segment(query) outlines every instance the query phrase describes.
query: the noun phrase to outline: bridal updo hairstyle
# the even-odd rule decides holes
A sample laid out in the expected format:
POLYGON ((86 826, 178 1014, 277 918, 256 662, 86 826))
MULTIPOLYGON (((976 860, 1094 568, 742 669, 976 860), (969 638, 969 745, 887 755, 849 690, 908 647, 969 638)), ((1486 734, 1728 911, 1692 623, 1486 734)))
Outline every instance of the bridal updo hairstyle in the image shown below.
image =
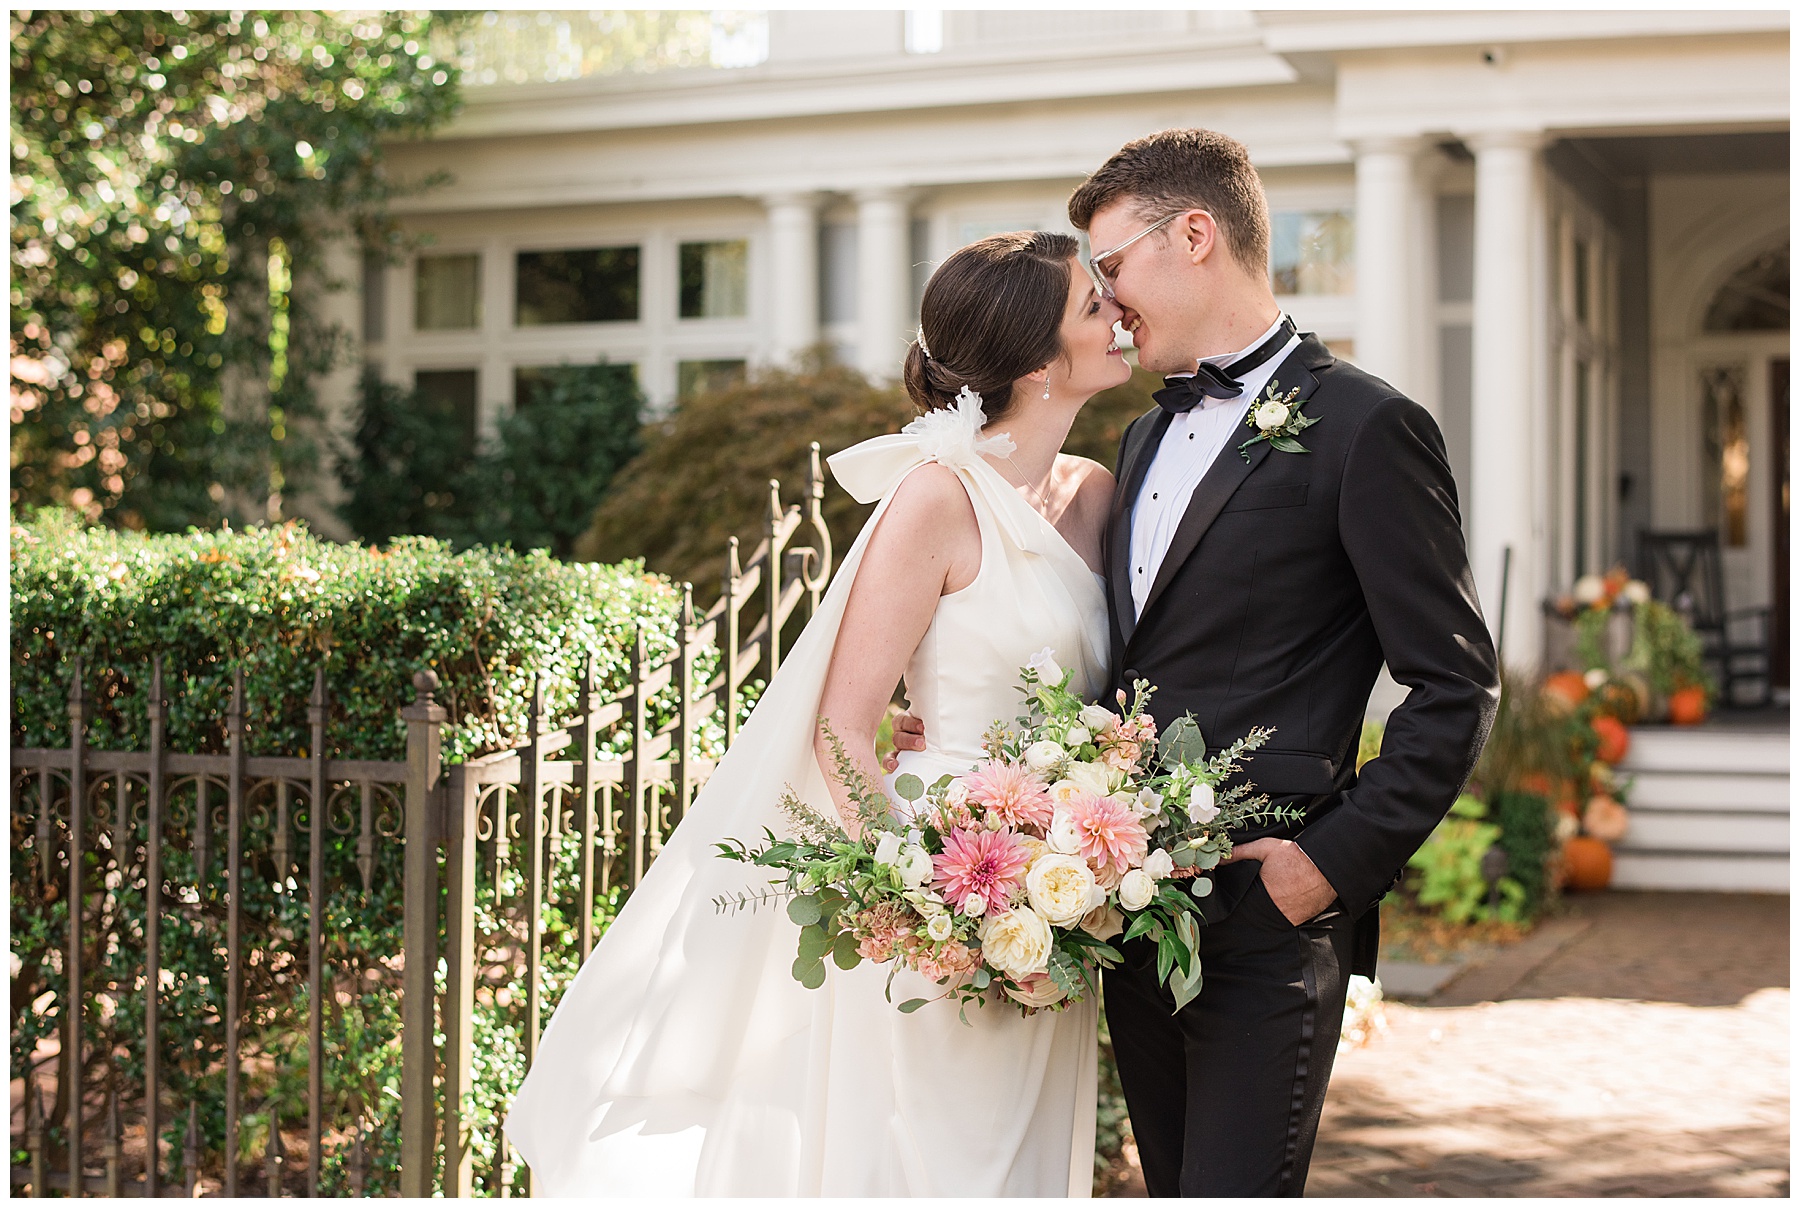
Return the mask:
POLYGON ((921 306, 921 339, 914 339, 906 355, 902 377, 909 397, 921 412, 951 407, 964 386, 981 395, 988 423, 1000 420, 1012 410, 1014 381, 1063 356, 1060 330, 1069 295, 1071 263, 1080 248, 1074 237, 1056 232, 1025 231, 992 235, 953 252, 932 275, 924 289, 921 306))

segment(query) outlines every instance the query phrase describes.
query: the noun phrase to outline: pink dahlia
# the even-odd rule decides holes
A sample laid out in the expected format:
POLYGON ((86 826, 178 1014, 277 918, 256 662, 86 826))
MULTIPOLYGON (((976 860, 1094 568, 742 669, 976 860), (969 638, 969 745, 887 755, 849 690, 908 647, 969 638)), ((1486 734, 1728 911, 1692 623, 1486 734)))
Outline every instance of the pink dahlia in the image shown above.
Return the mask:
POLYGON ((988 908, 1004 909, 1016 890, 1022 889, 1026 870, 1031 858, 1030 850, 1018 842, 1009 830, 957 829, 945 835, 943 853, 934 856, 934 888, 959 911, 971 895, 979 894, 988 908))
POLYGON ((1042 828, 1049 825, 1054 810, 1044 782, 1026 767, 991 759, 983 763, 963 780, 969 799, 991 810, 1005 823, 1015 827, 1028 824, 1042 828))
POLYGON ((1098 869, 1108 869, 1119 875, 1142 862, 1147 853, 1148 834, 1130 808, 1108 797, 1082 793, 1070 799, 1066 807, 1074 823, 1078 838, 1080 854, 1098 869))

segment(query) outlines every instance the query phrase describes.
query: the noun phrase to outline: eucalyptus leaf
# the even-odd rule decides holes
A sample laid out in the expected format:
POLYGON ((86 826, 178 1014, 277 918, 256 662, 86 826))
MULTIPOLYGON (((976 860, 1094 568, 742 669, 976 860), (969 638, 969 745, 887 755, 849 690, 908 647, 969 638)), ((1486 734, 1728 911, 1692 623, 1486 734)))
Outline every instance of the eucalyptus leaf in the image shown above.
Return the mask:
POLYGON ((984 990, 992 983, 992 976, 987 967, 983 966, 977 969, 971 978, 969 984, 977 991, 984 990))
POLYGON ((819 989, 824 983, 826 976, 826 971, 822 962, 814 961, 809 964, 801 971, 800 980, 802 985, 809 990, 819 989))
POLYGON ((809 925, 801 929, 798 950, 800 959, 811 961, 822 960, 832 949, 834 938, 822 928, 816 925, 809 925))
POLYGON ((818 899, 811 895, 803 895, 793 899, 787 906, 787 913, 791 921, 803 927, 818 923, 823 915, 818 899))
POLYGON ((909 802, 917 801, 925 795, 925 785, 921 778, 911 773, 903 773, 896 778, 893 785, 894 791, 903 799, 909 802))
POLYGON ((946 773, 939 777, 931 786, 931 791, 939 791, 946 790, 954 778, 951 774, 946 773))
POLYGON ((917 1010, 921 1007, 927 1004, 930 1000, 925 998, 914 998, 901 1003, 897 1008, 900 1012, 909 1014, 917 1010))
POLYGON ((854 933, 848 930, 838 932, 832 951, 834 963, 842 970, 848 970, 857 966, 862 960, 854 933))
POLYGON ((1192 853, 1195 857, 1194 864, 1202 870, 1210 870, 1218 866, 1221 862, 1223 857, 1221 853, 1215 850, 1205 849, 1192 853))
POLYGON ((1190 891, 1196 899, 1210 896, 1214 889, 1213 881, 1207 877, 1196 877, 1190 891))
POLYGON ((1198 858, 1197 854, 1191 849, 1184 847, 1179 851, 1173 854, 1172 858, 1174 866, 1180 868, 1190 868, 1196 865, 1198 858))
POLYGON ((1184 715, 1171 722, 1161 735, 1158 742, 1158 753, 1165 765, 1171 767, 1182 764, 1199 763, 1205 759, 1206 748, 1203 736, 1197 724, 1190 715, 1184 715))

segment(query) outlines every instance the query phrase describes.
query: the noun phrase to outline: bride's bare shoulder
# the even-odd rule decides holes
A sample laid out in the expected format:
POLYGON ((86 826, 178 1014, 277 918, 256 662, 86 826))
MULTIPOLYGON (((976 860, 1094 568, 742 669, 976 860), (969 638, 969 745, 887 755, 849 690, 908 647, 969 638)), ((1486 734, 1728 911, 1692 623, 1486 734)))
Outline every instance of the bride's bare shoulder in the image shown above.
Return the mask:
POLYGON ((1068 454, 1058 454, 1057 472, 1062 481, 1068 484, 1073 506, 1087 512, 1097 507, 1103 512, 1109 507, 1114 485, 1114 476, 1105 466, 1089 458, 1068 454))
POLYGON ((927 540, 939 540, 966 535, 978 537, 978 522, 967 489, 955 471, 939 463, 927 463, 911 471, 895 489, 889 503, 882 527, 906 532, 927 540))

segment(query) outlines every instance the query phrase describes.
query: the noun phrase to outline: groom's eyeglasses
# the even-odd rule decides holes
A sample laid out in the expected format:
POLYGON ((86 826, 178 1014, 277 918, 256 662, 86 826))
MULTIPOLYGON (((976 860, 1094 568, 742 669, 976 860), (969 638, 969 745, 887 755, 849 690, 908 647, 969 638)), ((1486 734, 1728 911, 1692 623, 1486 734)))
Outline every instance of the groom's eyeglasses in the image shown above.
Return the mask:
POLYGON ((1106 261, 1113 260, 1133 244, 1180 216, 1195 211, 1183 210, 1166 215, 1111 249, 1089 257, 1087 264, 1090 274, 1103 297, 1110 301, 1116 301, 1112 286, 1112 280, 1118 267, 1116 263, 1109 268, 1103 266, 1106 261))

